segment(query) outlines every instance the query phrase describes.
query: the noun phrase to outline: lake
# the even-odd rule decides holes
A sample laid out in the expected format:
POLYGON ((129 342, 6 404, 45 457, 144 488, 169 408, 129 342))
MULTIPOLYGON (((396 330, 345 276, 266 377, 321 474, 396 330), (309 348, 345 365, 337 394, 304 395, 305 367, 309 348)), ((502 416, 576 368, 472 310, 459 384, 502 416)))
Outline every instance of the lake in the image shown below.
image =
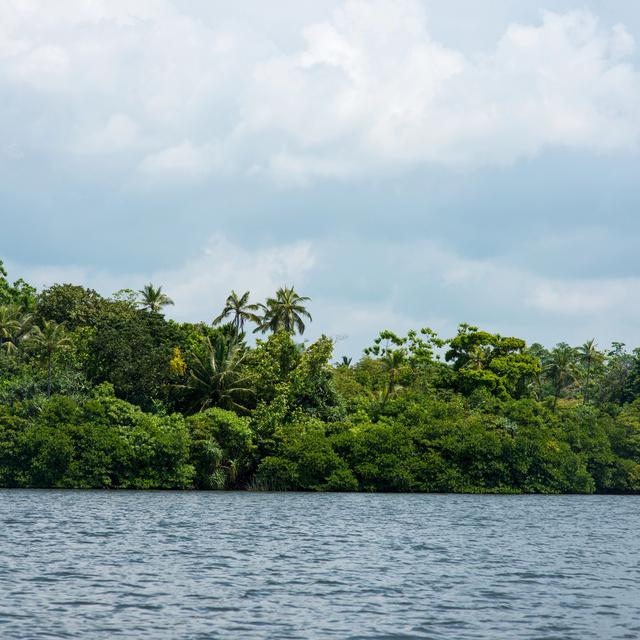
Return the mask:
POLYGON ((25 640, 39 638, 187 638, 368 638, 605 639, 640 638, 640 496, 520 496, 122 492, 100 492, 5 490, 0 491, 0 638, 25 640))

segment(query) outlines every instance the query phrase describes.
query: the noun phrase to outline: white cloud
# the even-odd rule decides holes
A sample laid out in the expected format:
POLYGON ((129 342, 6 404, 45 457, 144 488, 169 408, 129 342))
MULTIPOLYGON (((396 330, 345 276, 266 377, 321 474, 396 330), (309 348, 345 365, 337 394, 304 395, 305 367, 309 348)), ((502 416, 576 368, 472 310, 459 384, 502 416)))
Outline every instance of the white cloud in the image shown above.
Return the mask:
POLYGON ((178 269, 158 272, 150 275, 154 282, 162 283, 177 305, 170 313, 181 320, 209 320, 218 313, 232 288, 238 292, 251 291, 253 300, 257 301, 271 295, 284 284, 302 287, 315 264, 314 248, 308 243, 302 242, 289 245, 273 246, 252 251, 231 242, 222 236, 213 236, 201 254, 178 269))
POLYGON ((209 150, 206 146, 200 147, 194 146, 191 141, 186 140, 179 144, 148 155, 143 160, 141 164, 142 172, 156 174, 198 175, 207 173, 211 167, 213 159, 209 150))
MULTIPOLYGON (((552 344, 561 340, 578 343, 596 335, 603 342, 624 336, 637 343, 640 333, 634 320, 640 313, 640 277, 603 278, 595 277, 545 277, 530 269, 515 266, 498 258, 472 259, 437 241, 417 239, 413 242, 397 243, 384 242, 367 248, 377 258, 367 264, 367 278, 372 284, 370 289, 334 290, 330 298, 316 301, 318 330, 337 335, 349 335, 342 348, 354 353, 370 342, 380 329, 387 328, 402 332, 409 328, 431 327, 444 337, 454 336, 458 322, 466 321, 486 329, 552 344)), ((346 249, 338 242, 332 250, 318 248, 318 267, 335 262, 346 249)), ((357 268, 360 257, 348 260, 357 268)), ((315 279, 310 277, 310 286, 314 285, 315 279)))
POLYGON ((250 290, 255 301, 274 294, 277 289, 284 285, 300 288, 305 284, 315 264, 314 246, 306 242, 278 245, 251 250, 234 243, 223 236, 217 235, 210 238, 198 256, 175 268, 142 273, 118 274, 71 265, 37 266, 22 265, 7 261, 7 269, 12 274, 19 274, 28 282, 40 288, 49 286, 55 283, 68 283, 81 284, 95 289, 104 295, 109 295, 123 288, 141 289, 148 281, 161 286, 175 302, 175 306, 167 309, 167 315, 183 321, 209 321, 218 314, 231 290, 242 292, 250 290))
POLYGON ((284 186, 304 186, 315 178, 346 178, 354 173, 354 168, 348 161, 332 157, 319 157, 312 154, 294 154, 287 152, 280 152, 271 156, 266 167, 256 166, 251 172, 255 174, 263 174, 275 180, 277 184, 284 186))
POLYGON ((209 321, 218 314, 231 289, 241 292, 250 290, 254 301, 260 301, 286 284, 313 298, 309 307, 314 319, 304 337, 312 340, 322 333, 337 339, 336 353, 358 354, 383 328, 405 333, 409 328, 431 327, 444 337, 454 336, 458 322, 467 321, 489 330, 552 344, 561 340, 578 343, 596 335, 601 343, 624 336, 635 343, 640 337, 635 320, 640 312, 640 278, 546 278, 528 270, 515 268, 498 260, 473 260, 436 242, 422 241, 371 248, 376 254, 376 262, 369 264, 364 278, 358 281, 356 262, 339 240, 329 245, 301 242, 268 246, 253 250, 230 241, 223 236, 213 236, 194 258, 175 268, 127 274, 119 274, 73 266, 23 266, 8 262, 10 275, 18 274, 39 287, 58 282, 81 283, 108 295, 123 287, 138 289, 150 281, 159 286, 175 301, 175 306, 167 308, 167 315, 181 321, 209 321))
POLYGON ((135 147, 139 139, 137 125, 127 114, 117 113, 111 115, 103 126, 92 133, 84 135, 75 149, 81 153, 98 154, 123 151, 135 147))
POLYGON ((105 295, 109 295, 122 288, 128 286, 127 282, 123 283, 121 277, 116 274, 104 270, 90 269, 80 265, 68 264, 57 264, 53 265, 39 264, 22 264, 9 260, 4 264, 11 276, 16 275, 38 289, 42 289, 55 284, 63 284, 68 283, 77 284, 94 289, 105 295))
POLYGON ((0 5, 0 90, 21 95, 25 85, 37 105, 21 125, 26 144, 43 145, 58 152, 111 152, 128 147, 135 156, 129 163, 147 172, 208 174, 229 166, 242 173, 267 174, 282 182, 304 183, 315 178, 344 178, 355 174, 425 162, 457 167, 508 164, 555 146, 603 151, 637 150, 640 137, 640 75, 629 59, 635 47, 633 36, 621 25, 605 29, 590 12, 542 13, 539 24, 511 24, 492 50, 470 55, 441 44, 431 31, 423 3, 416 0, 344 0, 325 21, 287 26, 302 35, 303 45, 294 51, 288 46, 296 32, 280 33, 281 43, 268 32, 250 31, 222 15, 215 23, 208 23, 173 1, 151 0, 132 3, 121 0, 70 0, 64 4, 30 0, 0 5), (109 119, 126 117, 136 125, 135 136, 145 144, 133 145, 133 128, 109 119), (210 148, 224 149, 225 162, 212 161, 210 148))
POLYGON ((626 315, 633 308, 639 310, 640 304, 636 301, 640 299, 640 278, 628 277, 613 279, 590 279, 568 281, 564 280, 542 282, 536 285, 528 299, 528 303, 532 306, 549 313, 572 315, 579 317, 585 314, 592 314, 615 313, 623 309, 626 315))
POLYGON ((312 335, 325 334, 335 340, 334 356, 340 356, 343 352, 358 355, 362 348, 369 346, 382 330, 391 329, 399 333, 404 333, 413 328, 421 328, 425 325, 440 328, 445 325, 441 318, 429 317, 417 318, 403 312, 389 300, 369 302, 314 298, 310 306, 313 313, 314 322, 310 327, 312 335))
POLYGON ((548 147, 561 146, 594 149, 636 149, 640 138, 640 121, 636 116, 640 101, 640 74, 623 60, 632 52, 633 37, 620 25, 609 31, 600 28, 594 15, 582 10, 565 14, 543 13, 541 25, 511 25, 498 43, 494 52, 469 58, 436 42, 428 31, 426 16, 414 0, 348 0, 330 22, 305 29, 306 48, 295 54, 280 56, 259 65, 247 108, 249 127, 280 130, 292 146, 325 157, 336 150, 330 145, 340 145, 354 167, 414 162, 428 162, 455 165, 510 163, 548 147))
POLYGON ((640 313, 640 278, 632 277, 605 278, 599 277, 553 277, 540 275, 534 270, 515 266, 498 258, 486 259, 472 259, 461 255, 457 252, 434 243, 417 242, 413 247, 406 247, 401 253, 400 262, 404 264, 403 270, 410 268, 421 272, 439 285, 449 301, 457 298, 470 308, 482 310, 493 309, 496 314, 532 313, 543 314, 548 319, 564 320, 572 318, 584 319, 588 314, 613 320, 615 316, 627 317, 633 309, 640 313))

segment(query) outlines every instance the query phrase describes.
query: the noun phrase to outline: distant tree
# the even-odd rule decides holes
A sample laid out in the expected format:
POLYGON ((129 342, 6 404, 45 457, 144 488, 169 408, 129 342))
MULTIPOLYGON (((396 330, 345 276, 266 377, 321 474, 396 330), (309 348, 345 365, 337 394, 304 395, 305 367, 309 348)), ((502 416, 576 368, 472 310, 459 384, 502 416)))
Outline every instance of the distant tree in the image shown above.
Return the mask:
POLYGON ((625 401, 630 402, 638 400, 640 397, 640 348, 633 349, 633 362, 630 367, 630 371, 625 384, 625 401))
POLYGON ((47 395, 51 396, 51 390, 52 372, 54 355, 58 352, 71 347, 72 343, 63 324, 59 324, 54 321, 50 321, 44 320, 41 327, 35 326, 32 334, 32 338, 43 350, 43 356, 47 366, 47 395))
POLYGON ((240 334, 243 331, 245 322, 252 322, 258 324, 261 322, 261 318, 256 312, 262 308, 261 305, 249 303, 250 292, 246 291, 241 297, 233 290, 226 300, 225 305, 221 313, 213 321, 214 325, 222 322, 225 318, 230 317, 236 334, 240 334))
MULTIPOLYGON (((539 400, 545 395, 545 379, 541 365, 535 376, 533 375, 528 385, 535 398, 539 400)), ((546 362, 549 354, 548 350, 539 343, 533 343, 526 349, 526 353, 532 357, 537 361, 541 363, 546 362)))
POLYGON ((621 342, 613 342, 610 349, 606 352, 606 364, 600 385, 600 399, 606 402, 613 402, 623 405, 629 398, 629 385, 633 378, 633 372, 636 361, 636 357, 626 351, 625 344, 621 342))
POLYGON ((26 310, 31 311, 35 303, 35 299, 36 289, 24 281, 23 279, 19 279, 12 284, 7 280, 7 272, 3 264, 2 260, 0 260, 0 305, 11 304, 16 304, 26 310))
POLYGON ((584 366, 585 370, 583 389, 583 400, 586 405, 589 401, 589 394, 592 375, 595 367, 603 362, 605 356, 598 350, 594 339, 592 339, 577 348, 578 361, 584 366))
POLYGON ((522 397, 529 394, 530 385, 540 371, 540 361, 527 350, 525 341, 514 337, 505 337, 480 330, 476 327, 466 324, 461 324, 455 337, 448 341, 449 349, 445 355, 446 362, 452 362, 454 374, 454 383, 459 391, 468 394, 481 387, 500 397, 522 397))
POLYGON ((133 307, 137 307, 139 303, 138 302, 138 293, 132 289, 128 288, 122 288, 112 294, 109 299, 116 302, 123 302, 127 303, 133 307))
POLYGON ((107 300, 96 321, 90 338, 86 368, 87 378, 94 384, 109 382, 114 385, 116 396, 150 410, 156 401, 165 397, 173 374, 170 367, 173 347, 182 344, 179 327, 169 322, 159 313, 147 313, 136 308, 128 301, 107 300))
POLYGON ((270 331, 274 333, 281 331, 292 334, 297 332, 303 335, 305 328, 303 317, 312 321, 312 317, 304 305, 311 298, 301 296, 291 287, 284 287, 277 290, 275 298, 268 298, 265 305, 262 305, 263 313, 260 323, 255 332, 259 331, 263 333, 270 331))
POLYGON ((342 414, 342 400, 338 395, 333 381, 334 371, 330 364, 333 348, 333 341, 324 335, 309 345, 296 344, 291 334, 281 331, 272 334, 265 340, 259 340, 256 348, 251 351, 247 360, 248 369, 252 379, 252 387, 255 391, 255 402, 258 407, 258 413, 261 413, 261 404, 271 408, 266 410, 275 421, 269 420, 271 432, 277 422, 291 419, 298 410, 319 419, 331 421, 338 419, 342 414))
POLYGON ((47 320, 53 321, 59 324, 63 323, 68 330, 73 330, 80 326, 93 326, 100 313, 104 301, 103 297, 94 290, 71 284, 54 284, 41 292, 37 297, 35 319, 37 323, 47 320))
POLYGON ((156 288, 150 283, 143 287, 143 289, 138 292, 141 297, 138 303, 142 309, 147 310, 153 313, 158 313, 166 306, 174 305, 174 303, 167 295, 162 292, 162 288, 160 285, 156 288))
POLYGON ((0 345, 5 352, 10 352, 18 348, 15 340, 15 336, 19 330, 20 326, 18 318, 19 308, 14 305, 2 305, 0 308, 0 345))
POLYGON ((379 399, 380 408, 383 409, 389 399, 396 390, 398 386, 398 377, 402 367, 406 364, 408 354, 406 346, 406 339, 397 335, 391 331, 387 330, 381 332, 379 336, 374 340, 374 346, 363 349, 365 356, 373 356, 377 357, 380 363, 386 382, 384 389, 380 394, 379 399))
POLYGON ((577 376, 576 362, 577 358, 576 350, 564 342, 558 344, 549 354, 547 361, 544 364, 544 370, 551 383, 553 394, 553 409, 556 410, 558 400, 562 392, 567 386, 575 381, 577 376))

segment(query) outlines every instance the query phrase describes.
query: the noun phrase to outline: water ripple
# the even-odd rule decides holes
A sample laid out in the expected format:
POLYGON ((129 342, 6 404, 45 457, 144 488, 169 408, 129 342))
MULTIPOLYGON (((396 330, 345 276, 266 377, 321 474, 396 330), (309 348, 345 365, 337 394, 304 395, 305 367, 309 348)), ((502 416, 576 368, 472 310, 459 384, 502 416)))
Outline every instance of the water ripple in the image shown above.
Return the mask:
POLYGON ((640 501, 638 497, 282 494, 225 493, 0 491, 0 637, 7 640, 100 638, 162 639, 262 638, 479 639, 611 639, 640 637, 640 501))

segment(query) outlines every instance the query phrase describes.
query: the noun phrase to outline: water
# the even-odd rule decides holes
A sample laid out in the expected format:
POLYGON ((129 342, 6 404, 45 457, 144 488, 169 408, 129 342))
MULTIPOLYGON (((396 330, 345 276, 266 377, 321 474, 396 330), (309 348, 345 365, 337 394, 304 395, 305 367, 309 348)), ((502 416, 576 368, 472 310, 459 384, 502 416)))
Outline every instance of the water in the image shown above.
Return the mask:
POLYGON ((640 638, 640 497, 512 496, 116 492, 0 491, 0 637, 4 640, 40 638, 140 639, 281 638, 466 638, 589 639, 640 638))

